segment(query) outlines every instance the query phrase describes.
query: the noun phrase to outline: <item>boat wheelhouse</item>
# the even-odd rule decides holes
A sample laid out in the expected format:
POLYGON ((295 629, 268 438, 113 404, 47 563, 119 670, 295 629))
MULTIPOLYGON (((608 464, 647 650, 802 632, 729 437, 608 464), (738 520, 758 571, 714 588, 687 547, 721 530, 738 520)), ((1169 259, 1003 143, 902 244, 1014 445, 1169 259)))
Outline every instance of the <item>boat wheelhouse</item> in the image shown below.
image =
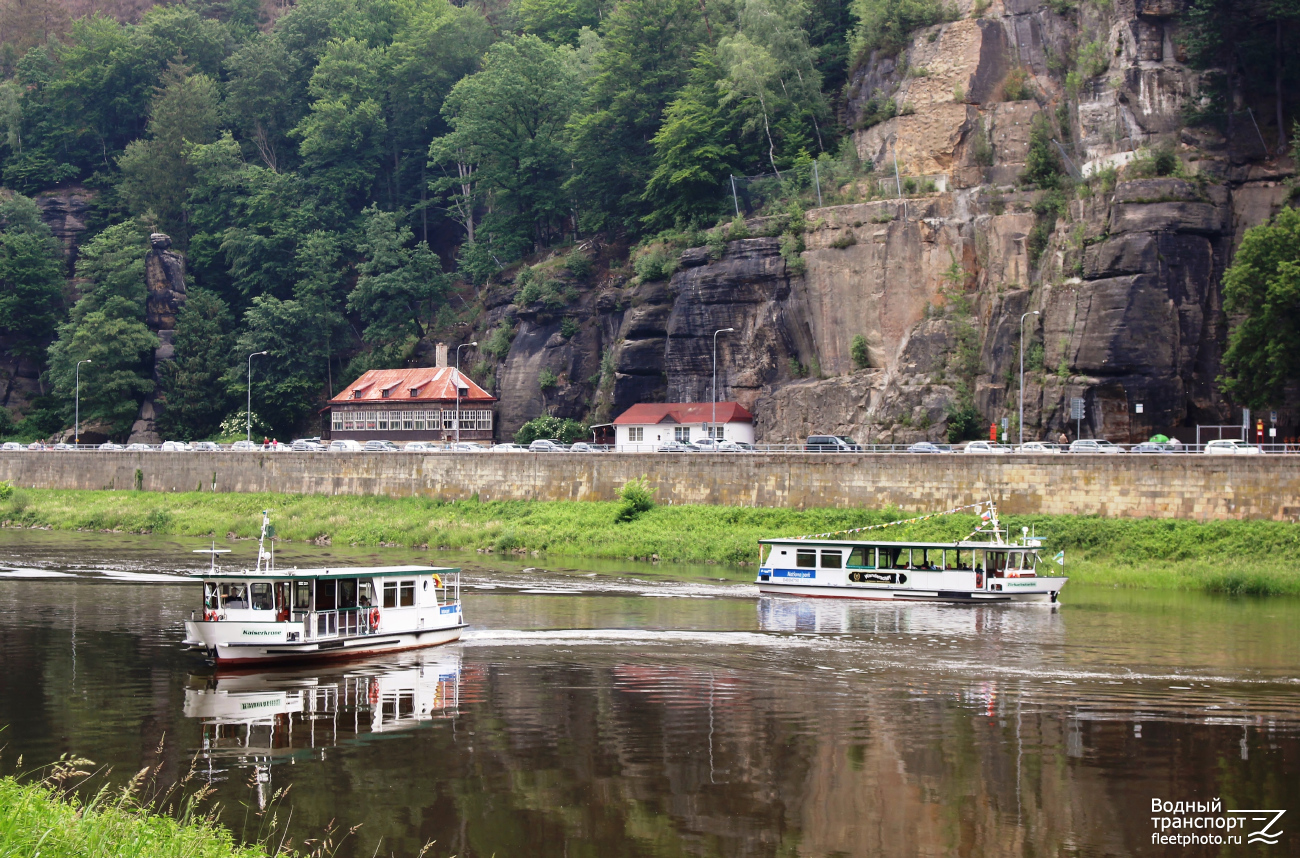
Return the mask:
POLYGON ((459 568, 424 566, 346 567, 301 569, 275 569, 272 556, 263 550, 270 525, 265 513, 257 566, 254 570, 224 571, 217 568, 216 557, 226 550, 201 550, 212 555, 211 569, 192 575, 203 582, 202 608, 185 621, 185 645, 219 664, 251 664, 304 659, 352 657, 437 645, 458 640, 465 625, 461 609, 459 568))
MULTIPOLYGON (((968 538, 952 542, 883 541, 833 538, 842 534, 856 533, 931 518, 927 516, 905 521, 813 536, 760 540, 761 553, 757 581, 760 593, 820 597, 915 601, 976 602, 1056 602, 1067 578, 1053 573, 1039 555, 1041 541, 1025 533, 1017 543, 1004 541, 994 504, 988 503, 979 528, 968 538), (978 534, 987 536, 983 540, 972 539, 978 534)), ((980 508, 986 504, 975 504, 935 515, 980 508)), ((1054 559, 1063 564, 1062 553, 1054 559)))

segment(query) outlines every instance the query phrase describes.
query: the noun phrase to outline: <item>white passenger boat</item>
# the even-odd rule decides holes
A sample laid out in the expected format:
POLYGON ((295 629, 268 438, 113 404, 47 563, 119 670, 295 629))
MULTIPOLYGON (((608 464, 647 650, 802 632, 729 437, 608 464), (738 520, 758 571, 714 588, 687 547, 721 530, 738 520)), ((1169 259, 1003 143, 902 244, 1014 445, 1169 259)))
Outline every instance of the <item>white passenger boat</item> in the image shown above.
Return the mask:
POLYGON ((459 569, 428 566, 345 567, 302 569, 276 569, 272 552, 266 550, 270 518, 264 513, 257 565, 253 570, 223 571, 217 567, 217 556, 229 552, 215 548, 198 552, 212 554, 211 569, 191 576, 203 580, 203 606, 185 622, 185 646, 203 653, 213 663, 242 665, 308 659, 353 657, 443 644, 459 639, 464 625, 461 607, 459 569))
MULTIPOLYGON (((1005 540, 994 503, 984 502, 917 518, 837 532, 789 538, 760 540, 760 559, 757 583, 762 594, 906 601, 983 602, 1056 602, 1067 578, 1048 566, 1039 554, 1042 542, 1025 532, 1016 543, 1005 540), (981 525, 965 539, 952 542, 880 541, 843 537, 973 509, 981 516, 981 525)), ((1063 552, 1051 559, 1063 565, 1063 552)))

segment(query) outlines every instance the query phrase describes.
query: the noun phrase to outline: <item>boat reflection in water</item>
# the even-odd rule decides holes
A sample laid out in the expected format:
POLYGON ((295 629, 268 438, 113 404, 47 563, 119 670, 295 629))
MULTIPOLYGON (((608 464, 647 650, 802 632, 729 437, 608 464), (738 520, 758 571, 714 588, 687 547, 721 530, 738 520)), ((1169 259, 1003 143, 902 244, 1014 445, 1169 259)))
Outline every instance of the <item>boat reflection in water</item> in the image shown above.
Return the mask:
POLYGON ((763 595, 757 602, 759 627, 766 632, 884 635, 930 633, 944 635, 987 637, 1003 634, 1033 636, 1041 642, 1047 637, 1064 635, 1064 627, 1059 614, 1059 606, 963 605, 912 603, 905 604, 838 599, 809 600, 805 598, 763 595))
POLYGON ((308 755, 324 758, 325 749, 356 741, 368 735, 408 730, 430 720, 455 717, 459 706, 462 665, 458 649, 414 652, 397 662, 362 662, 332 669, 320 664, 296 670, 226 671, 190 676, 185 695, 184 716, 202 721, 202 743, 198 754, 210 781, 224 779, 231 770, 251 767, 256 771, 259 800, 265 800, 263 785, 269 782, 270 764, 308 755))

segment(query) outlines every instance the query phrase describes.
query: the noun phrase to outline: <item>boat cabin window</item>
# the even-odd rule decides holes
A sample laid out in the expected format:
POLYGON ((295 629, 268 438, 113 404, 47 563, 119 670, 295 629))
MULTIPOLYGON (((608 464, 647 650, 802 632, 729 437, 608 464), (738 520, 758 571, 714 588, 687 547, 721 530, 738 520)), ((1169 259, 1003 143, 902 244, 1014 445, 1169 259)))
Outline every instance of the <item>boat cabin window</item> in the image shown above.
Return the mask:
POLYGON ((798 549, 796 556, 796 566, 800 568, 816 568, 816 551, 813 549, 798 549))
POLYGON ((995 576, 999 575, 1007 569, 1007 552, 1003 551, 985 551, 985 573, 995 576))
POLYGON ((271 582, 257 582, 250 585, 251 601, 251 607, 256 610, 274 610, 272 587, 271 582))
POLYGON ((337 603, 337 582, 333 580, 317 580, 315 583, 316 611, 332 611, 336 609, 337 603))
POLYGON ((415 580, 391 581, 384 581, 384 608, 405 607, 412 607, 415 603, 415 580))
POLYGON ((951 552, 953 559, 953 568, 960 570, 967 570, 971 568, 971 559, 972 552, 969 550, 958 550, 951 552))
POLYGON ((821 553, 821 568, 834 569, 842 568, 842 553, 837 550, 823 550, 821 553))
POLYGON ((248 606, 245 584, 221 584, 221 600, 224 608, 233 609, 246 609, 248 606))
POLYGON ((400 582, 400 594, 399 603, 400 607, 411 607, 415 605, 415 582, 411 580, 400 582))
POLYGON ((905 558, 903 555, 903 549, 891 546, 887 546, 878 548, 879 554, 879 566, 882 568, 902 568, 905 564, 905 558))
POLYGON ((304 611, 310 610, 311 604, 311 581, 299 581, 295 582, 294 597, 294 609, 304 611))
POLYGON ((204 608, 215 610, 220 607, 218 593, 218 585, 214 582, 204 582, 204 608))
POLYGON ((358 592, 358 605, 363 608, 370 607, 374 604, 373 586, 371 580, 364 580, 359 583, 358 592))
POLYGON ((357 579, 340 579, 338 582, 338 607, 341 609, 357 608, 357 579))
POLYGON ((851 549, 847 562, 848 567, 874 568, 875 564, 875 549, 862 546, 851 549))

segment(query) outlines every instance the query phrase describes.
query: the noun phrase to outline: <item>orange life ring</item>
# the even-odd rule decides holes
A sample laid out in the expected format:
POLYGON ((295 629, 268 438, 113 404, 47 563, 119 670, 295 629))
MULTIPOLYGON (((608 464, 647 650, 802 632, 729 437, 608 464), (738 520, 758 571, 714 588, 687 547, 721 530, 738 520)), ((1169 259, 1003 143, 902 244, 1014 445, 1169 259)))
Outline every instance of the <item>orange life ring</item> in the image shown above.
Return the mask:
POLYGON ((378 703, 380 697, 378 688, 377 681, 372 680, 369 690, 369 701, 372 706, 378 703))
POLYGON ((276 622, 288 622, 290 618, 290 611, 287 606, 283 606, 277 611, 276 618, 276 622))
POLYGON ((204 620, 210 622, 214 622, 218 620, 218 613, 214 610, 205 610, 204 615, 204 620))
POLYGON ((378 628, 380 621, 380 610, 376 607, 372 609, 370 616, 370 622, 371 630, 374 631, 378 628))

